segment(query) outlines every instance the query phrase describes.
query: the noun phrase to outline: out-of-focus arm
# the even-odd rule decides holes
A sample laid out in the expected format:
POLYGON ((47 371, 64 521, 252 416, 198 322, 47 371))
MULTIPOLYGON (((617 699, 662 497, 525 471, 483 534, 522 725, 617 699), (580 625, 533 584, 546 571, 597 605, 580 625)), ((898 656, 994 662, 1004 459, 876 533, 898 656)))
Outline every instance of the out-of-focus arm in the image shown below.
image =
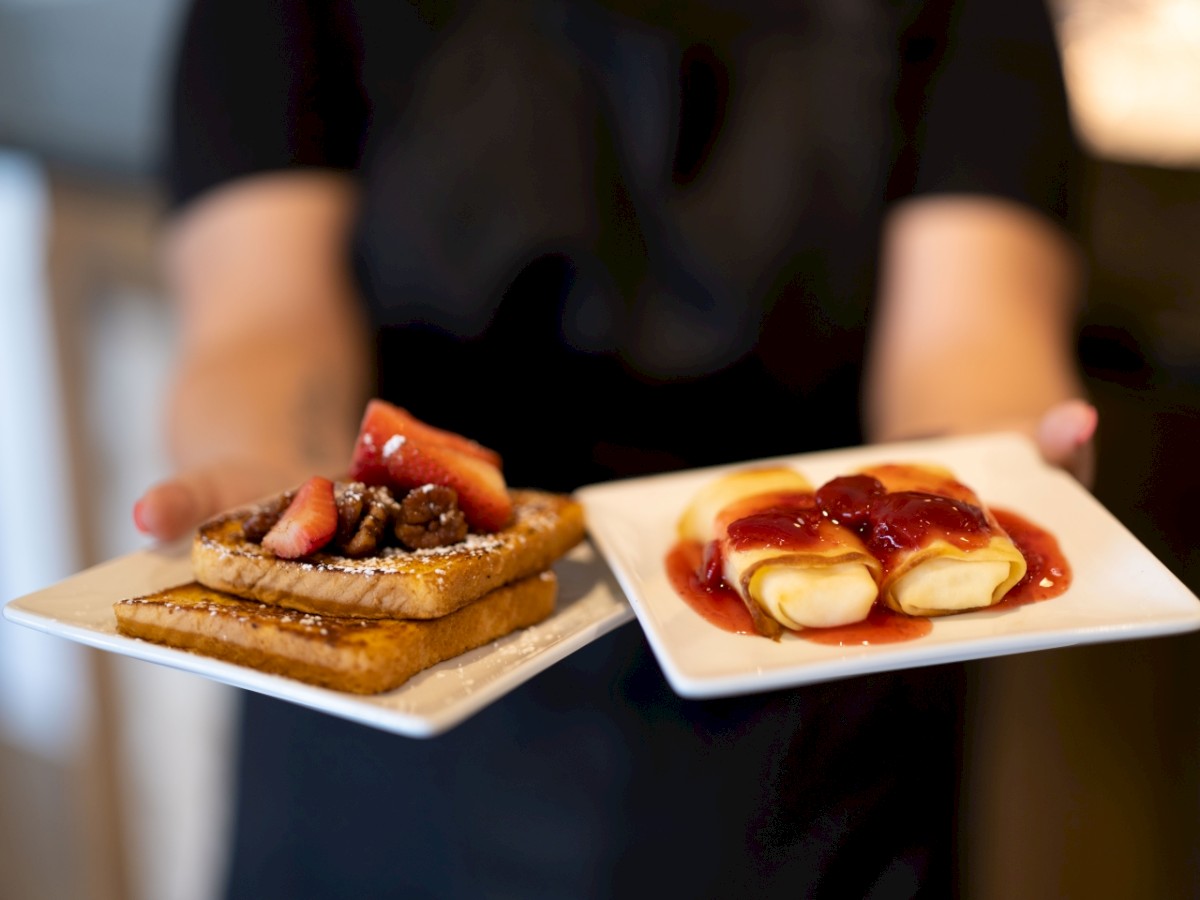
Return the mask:
POLYGON ((866 382, 865 417, 870 438, 882 441, 929 435, 1016 428, 1036 438, 1045 457, 1090 483, 1096 411, 1087 403, 1074 352, 1075 320, 1081 276, 1077 250, 1052 222, 1016 203, 983 197, 932 195, 899 203, 886 225, 880 292, 866 382))
POLYGON ((349 228, 357 194, 348 176, 317 172, 289 172, 235 180, 188 206, 167 233, 165 260, 168 286, 179 311, 180 349, 166 416, 170 451, 178 475, 149 489, 135 506, 134 516, 142 531, 164 540, 187 533, 198 521, 222 509, 289 487, 311 474, 339 475, 348 464, 356 429, 369 388, 373 349, 349 271, 349 228))

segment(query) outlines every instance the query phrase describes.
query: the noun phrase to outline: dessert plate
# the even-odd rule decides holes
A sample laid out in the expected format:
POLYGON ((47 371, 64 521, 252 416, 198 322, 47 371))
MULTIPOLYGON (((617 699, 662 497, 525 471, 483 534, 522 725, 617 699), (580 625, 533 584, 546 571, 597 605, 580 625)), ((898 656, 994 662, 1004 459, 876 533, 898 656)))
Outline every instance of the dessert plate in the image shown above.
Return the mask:
POLYGON ((191 580, 190 544, 186 543, 139 551, 89 569, 48 588, 11 601, 3 610, 10 621, 103 650, 179 669, 409 737, 431 737, 450 729, 561 659, 632 618, 633 613, 606 566, 586 541, 553 566, 560 580, 556 613, 545 621, 420 672, 394 692, 365 696, 329 690, 253 669, 117 634, 112 604, 123 598, 143 595, 191 580))
POLYGON ((663 563, 675 540, 677 520, 702 484, 740 465, 721 466, 588 486, 577 493, 585 507, 591 538, 609 563, 627 595, 670 684, 682 697, 703 698, 751 693, 876 672, 1068 646, 1175 634, 1200 629, 1200 600, 1090 494, 1070 476, 1045 464, 1030 441, 1016 434, 988 435, 869 446, 757 461, 793 465, 815 484, 865 465, 889 462, 934 462, 949 468, 987 504, 1017 513, 1055 534, 1074 574, 1070 588, 1060 596, 1040 602, 934 618, 929 634, 907 642, 828 646, 787 634, 779 641, 724 631, 704 620, 675 593, 663 563))

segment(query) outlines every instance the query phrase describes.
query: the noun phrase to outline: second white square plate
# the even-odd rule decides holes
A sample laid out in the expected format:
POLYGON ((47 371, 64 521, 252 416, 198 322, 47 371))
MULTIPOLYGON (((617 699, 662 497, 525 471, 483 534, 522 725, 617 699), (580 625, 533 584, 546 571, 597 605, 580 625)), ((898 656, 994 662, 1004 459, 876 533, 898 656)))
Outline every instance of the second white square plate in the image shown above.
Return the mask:
POLYGON ((585 507, 591 536, 624 590, 672 687, 684 697, 703 698, 750 693, 875 672, 1067 646, 1174 634, 1200 629, 1200 600, 1090 494, 1071 477, 1045 464, 1030 441, 1012 433, 859 447, 769 460, 795 466, 815 485, 864 465, 891 462, 931 462, 947 466, 986 503, 1017 513, 1055 534, 1073 571, 1073 583, 1063 595, 1043 602, 935 618, 929 635, 904 643, 828 647, 787 634, 780 642, 723 631, 701 618, 678 596, 669 582, 664 561, 675 540, 677 520, 700 485, 746 463, 592 485, 577 492, 585 507))

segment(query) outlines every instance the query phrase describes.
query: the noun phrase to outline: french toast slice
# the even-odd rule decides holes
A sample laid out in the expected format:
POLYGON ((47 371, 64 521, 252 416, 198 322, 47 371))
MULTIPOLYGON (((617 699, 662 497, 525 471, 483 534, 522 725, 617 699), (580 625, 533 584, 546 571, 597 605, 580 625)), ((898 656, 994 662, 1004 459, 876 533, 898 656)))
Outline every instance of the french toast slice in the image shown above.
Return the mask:
POLYGON ((255 511, 255 507, 244 507, 216 517, 201 525, 192 543, 192 563, 195 580, 206 587, 265 603, 317 614, 373 618, 432 619, 448 615, 501 586, 544 570, 585 538, 583 506, 570 495, 527 489, 512 489, 513 517, 510 526, 491 534, 470 534, 459 543, 423 550, 384 549, 376 556, 353 558, 320 551, 296 560, 278 558, 263 546, 244 537, 242 525, 255 511))
POLYGON ((424 669, 550 617, 557 599, 557 578, 550 569, 501 586, 447 616, 425 620, 373 619, 310 614, 243 599, 193 582, 113 604, 119 633, 168 645, 332 689, 360 694, 376 694, 397 688, 424 669))

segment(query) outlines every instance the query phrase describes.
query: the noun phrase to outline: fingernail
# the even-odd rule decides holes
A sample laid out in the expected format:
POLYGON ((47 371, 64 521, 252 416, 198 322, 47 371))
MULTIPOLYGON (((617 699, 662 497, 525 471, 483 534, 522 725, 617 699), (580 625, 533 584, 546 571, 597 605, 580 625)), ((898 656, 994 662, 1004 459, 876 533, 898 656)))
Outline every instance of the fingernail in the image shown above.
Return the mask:
POLYGON ((133 505, 133 518, 135 526, 139 531, 145 534, 150 534, 151 532, 149 525, 146 519, 146 503, 145 498, 141 498, 133 505))
POLYGON ((1081 402, 1073 412, 1075 431, 1074 438, 1077 447, 1084 445, 1093 438, 1098 426, 1098 410, 1093 405, 1081 402))

